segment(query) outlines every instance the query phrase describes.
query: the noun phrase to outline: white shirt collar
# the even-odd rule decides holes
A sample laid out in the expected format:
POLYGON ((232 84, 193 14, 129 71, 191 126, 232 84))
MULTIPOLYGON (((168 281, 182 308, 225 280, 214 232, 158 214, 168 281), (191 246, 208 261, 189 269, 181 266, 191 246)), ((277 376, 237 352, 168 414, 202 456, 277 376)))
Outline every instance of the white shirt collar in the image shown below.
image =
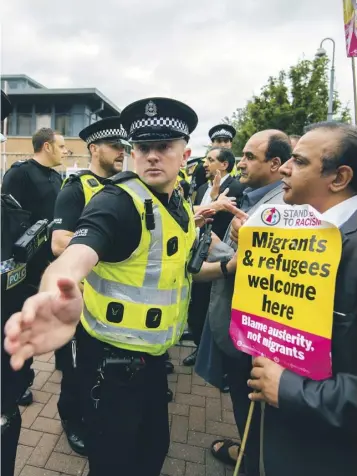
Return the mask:
POLYGON ((353 214, 357 211, 357 195, 356 195, 334 206, 322 214, 323 219, 333 224, 339 228, 346 222, 350 219, 353 214))

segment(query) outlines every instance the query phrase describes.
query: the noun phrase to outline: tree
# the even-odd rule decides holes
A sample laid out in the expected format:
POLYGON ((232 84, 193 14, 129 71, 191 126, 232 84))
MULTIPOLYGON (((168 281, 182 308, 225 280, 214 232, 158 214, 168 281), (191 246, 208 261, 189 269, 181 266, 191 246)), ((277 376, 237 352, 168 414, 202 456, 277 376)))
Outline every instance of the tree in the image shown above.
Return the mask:
MULTIPOLYGON (((229 120, 227 116, 224 121, 229 122, 236 128, 237 134, 234 140, 232 149, 236 156, 240 156, 247 141, 255 132, 266 129, 278 129, 290 134, 302 135, 305 127, 310 124, 326 120, 328 108, 328 89, 329 85, 328 74, 328 60, 325 56, 312 60, 302 59, 287 72, 281 71, 277 77, 269 77, 267 84, 262 88, 260 94, 251 98, 243 109, 237 109, 229 120)), ((335 91, 333 105, 334 119, 350 123, 350 113, 348 107, 342 107, 337 91, 335 91)))

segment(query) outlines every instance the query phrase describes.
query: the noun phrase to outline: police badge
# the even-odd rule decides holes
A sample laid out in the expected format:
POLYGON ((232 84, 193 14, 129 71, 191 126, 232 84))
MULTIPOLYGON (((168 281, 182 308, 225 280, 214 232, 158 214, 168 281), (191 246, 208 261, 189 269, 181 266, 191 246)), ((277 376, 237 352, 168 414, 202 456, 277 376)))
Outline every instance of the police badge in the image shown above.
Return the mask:
POLYGON ((154 102, 150 100, 146 105, 145 110, 145 114, 150 117, 157 115, 157 108, 154 102))

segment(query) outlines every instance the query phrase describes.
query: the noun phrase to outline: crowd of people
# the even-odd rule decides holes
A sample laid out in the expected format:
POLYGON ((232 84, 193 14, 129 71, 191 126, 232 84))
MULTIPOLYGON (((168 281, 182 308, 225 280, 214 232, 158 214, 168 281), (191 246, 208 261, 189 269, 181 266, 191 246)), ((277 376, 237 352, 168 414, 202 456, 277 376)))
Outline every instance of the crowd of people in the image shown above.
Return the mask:
MULTIPOLYGON (((238 433, 243 435, 251 401, 257 401, 243 458, 245 476, 315 476, 356 475, 357 467, 357 127, 332 121, 309 125, 302 136, 288 136, 283 130, 259 130, 248 139, 238 163, 231 149, 236 132, 232 125, 218 124, 208 131, 211 144, 204 159, 190 159, 189 139, 198 122, 197 114, 187 105, 169 98, 148 98, 125 106, 120 116, 100 120, 80 131, 80 137, 87 145, 91 165, 63 181, 54 169, 66 159, 68 153, 63 135, 50 129, 41 129, 33 134, 33 158, 14 164, 5 174, 2 185, 2 305, 2 360, 1 461, 3 475, 12 476, 21 424, 18 404, 31 404, 32 357, 55 349, 56 367, 62 371, 61 392, 58 404, 59 414, 71 448, 79 454, 88 456, 90 476, 110 474, 159 476, 169 447, 168 402, 172 400, 166 376, 174 370, 167 351, 189 333, 197 348, 183 361, 208 382, 231 396, 238 433), (235 348, 229 330, 236 271, 240 229, 262 204, 309 205, 341 231, 343 248, 335 285, 332 339, 332 378, 318 381, 303 377, 264 357, 253 358, 235 348), (191 260, 200 256, 198 243, 206 233, 209 237, 208 255, 197 273, 189 273, 191 260), (124 156, 130 148, 134 171, 123 171, 124 156), (30 228, 31 247, 18 246, 19 240, 30 228), (20 247, 27 260, 18 259, 20 247), (46 228, 46 240, 39 235, 46 228)), ((225 464, 235 466, 241 450, 239 442, 224 439, 211 442, 212 455, 225 464)), ((11 111, 11 104, 2 92, 2 121, 11 111)))

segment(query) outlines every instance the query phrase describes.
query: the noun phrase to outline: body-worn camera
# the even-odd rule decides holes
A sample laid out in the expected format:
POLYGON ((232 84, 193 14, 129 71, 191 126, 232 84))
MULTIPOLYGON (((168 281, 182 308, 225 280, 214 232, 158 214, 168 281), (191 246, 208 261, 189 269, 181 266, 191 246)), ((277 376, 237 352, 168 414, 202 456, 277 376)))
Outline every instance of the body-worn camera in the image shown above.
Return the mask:
POLYGON ((201 269, 203 262, 207 260, 209 250, 212 240, 212 225, 206 225, 205 231, 202 235, 200 240, 194 250, 191 258, 188 264, 188 271, 193 274, 197 274, 201 269))
POLYGON ((13 256, 15 261, 19 263, 28 263, 45 242, 47 242, 49 237, 48 220, 44 219, 38 221, 25 232, 15 243, 13 247, 13 256))

